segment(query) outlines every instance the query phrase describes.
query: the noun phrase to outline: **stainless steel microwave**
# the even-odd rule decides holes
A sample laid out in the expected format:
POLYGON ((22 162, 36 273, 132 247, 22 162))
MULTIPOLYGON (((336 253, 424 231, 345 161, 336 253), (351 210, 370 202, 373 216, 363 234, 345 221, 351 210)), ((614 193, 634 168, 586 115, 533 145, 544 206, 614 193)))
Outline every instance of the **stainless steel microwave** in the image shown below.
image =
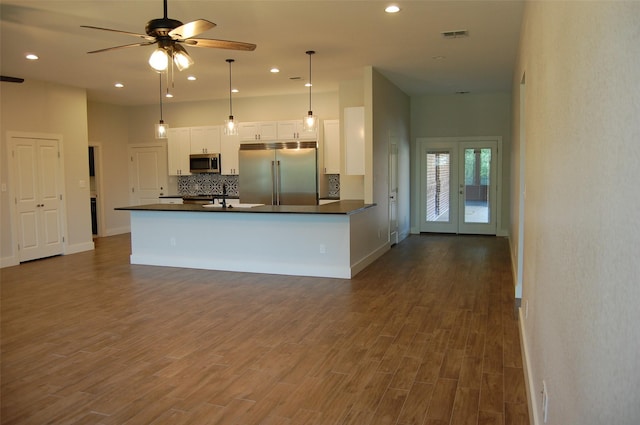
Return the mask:
POLYGON ((190 173, 220 173, 221 168, 220 153, 215 153, 213 154, 190 154, 190 173))

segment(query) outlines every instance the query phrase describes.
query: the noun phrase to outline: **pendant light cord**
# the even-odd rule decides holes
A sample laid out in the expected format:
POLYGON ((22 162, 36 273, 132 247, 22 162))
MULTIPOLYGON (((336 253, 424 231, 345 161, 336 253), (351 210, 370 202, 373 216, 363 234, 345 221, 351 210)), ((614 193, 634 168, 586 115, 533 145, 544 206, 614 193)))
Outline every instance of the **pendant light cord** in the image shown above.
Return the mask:
POLYGON ((162 95, 163 97, 162 88, 162 73, 159 73, 159 78, 160 86, 159 90, 160 110, 160 120, 162 123, 163 119, 163 112, 162 95))
POLYGON ((311 50, 306 52, 309 56, 309 112, 313 111, 312 110, 312 104, 311 89, 312 85, 311 62, 311 56, 316 52, 311 50))
POLYGON ((229 63, 229 107, 230 111, 229 115, 233 117, 232 106, 232 73, 231 68, 232 64, 234 61, 234 59, 229 59, 225 60, 229 63))

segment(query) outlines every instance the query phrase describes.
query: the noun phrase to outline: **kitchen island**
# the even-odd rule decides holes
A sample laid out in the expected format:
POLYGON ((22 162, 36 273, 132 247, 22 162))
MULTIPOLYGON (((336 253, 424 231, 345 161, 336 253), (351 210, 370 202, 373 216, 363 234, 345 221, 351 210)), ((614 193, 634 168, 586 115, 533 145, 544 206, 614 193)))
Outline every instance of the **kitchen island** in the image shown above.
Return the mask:
POLYGON ((375 204, 366 204, 361 201, 339 201, 323 205, 281 206, 240 204, 231 208, 223 208, 218 205, 178 204, 156 204, 116 208, 131 213, 131 264, 139 264, 219 270, 322 277, 351 278, 389 249, 389 243, 380 240, 375 219, 375 204))

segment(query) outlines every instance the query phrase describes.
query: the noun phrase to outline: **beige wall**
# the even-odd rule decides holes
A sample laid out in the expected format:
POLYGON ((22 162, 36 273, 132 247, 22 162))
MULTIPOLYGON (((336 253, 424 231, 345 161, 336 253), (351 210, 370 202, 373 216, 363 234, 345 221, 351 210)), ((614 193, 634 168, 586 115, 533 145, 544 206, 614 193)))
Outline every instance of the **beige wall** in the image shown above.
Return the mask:
MULTIPOLYGON (((510 168, 511 134, 511 122, 512 118, 511 105, 511 93, 503 93, 455 95, 433 95, 415 96, 411 98, 411 133, 414 182, 419 182, 419 164, 417 154, 416 139, 426 137, 502 136, 503 153, 501 190, 502 196, 501 203, 502 207, 497 229, 498 235, 506 236, 509 230, 510 168)), ((416 183, 413 193, 412 212, 412 225, 414 232, 418 232, 419 226, 419 199, 418 186, 416 183)))
POLYGON ((1 202, 0 209, 2 232, 0 236, 0 260, 4 266, 17 260, 17 241, 13 240, 10 231, 13 225, 10 221, 10 209, 13 204, 9 198, 13 182, 8 174, 7 132, 19 132, 62 135, 62 151, 64 167, 64 180, 65 192, 64 207, 67 219, 64 225, 65 243, 65 252, 69 253, 81 251, 93 248, 90 214, 87 107, 85 90, 29 80, 21 84, 2 83, 1 108, 1 138, 0 177, 2 184, 6 184, 8 191, 0 192, 1 202), (81 181, 85 182, 85 187, 81 187, 81 181))
POLYGON ((377 212, 380 225, 381 234, 387 237, 389 230, 389 162, 390 144, 395 141, 398 151, 398 183, 397 212, 400 240, 409 234, 410 224, 410 98, 373 68, 371 72, 372 125, 372 145, 371 166, 367 170, 367 181, 366 185, 371 187, 372 201, 379 205, 377 212))
MULTIPOLYGON (((526 75, 525 136, 526 141, 523 305, 528 304, 528 317, 521 311, 521 330, 525 348, 528 383, 536 424, 542 424, 540 391, 545 380, 549 396, 548 425, 638 424, 640 416, 640 307, 640 262, 638 258, 640 243, 638 182, 640 158, 640 47, 639 40, 640 2, 528 2, 524 17, 519 59, 514 80, 514 105, 519 105, 519 86, 522 75, 526 75)), ((520 144, 519 132, 516 128, 514 142, 520 144)))
MULTIPOLYGON (((102 231, 101 236, 108 236, 123 233, 129 231, 130 221, 129 213, 124 211, 114 211, 114 208, 129 205, 129 184, 128 167, 129 161, 127 147, 129 140, 129 108, 101 103, 89 102, 88 106, 89 140, 90 144, 99 146, 101 160, 99 173, 102 180, 97 202, 103 213, 99 227, 102 231)), ((153 126, 151 132, 153 138, 153 126)))

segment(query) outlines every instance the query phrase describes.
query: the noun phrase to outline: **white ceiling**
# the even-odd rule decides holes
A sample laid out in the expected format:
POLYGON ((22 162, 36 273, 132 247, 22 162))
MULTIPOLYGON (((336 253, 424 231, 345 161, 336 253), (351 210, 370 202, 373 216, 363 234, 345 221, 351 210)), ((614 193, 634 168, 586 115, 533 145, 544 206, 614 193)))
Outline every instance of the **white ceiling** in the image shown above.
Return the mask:
MULTIPOLYGON (((249 97, 282 94, 309 93, 304 86, 309 74, 309 58, 304 51, 316 50, 312 60, 313 92, 336 91, 340 81, 362 78, 364 66, 372 65, 408 95, 455 93, 461 91, 476 93, 510 90, 517 49, 524 2, 520 0, 498 1, 441 1, 419 0, 395 2, 403 9, 395 15, 386 14, 383 9, 389 2, 373 0, 288 0, 284 1, 258 0, 207 1, 168 0, 168 16, 184 23, 201 18, 214 22, 218 26, 197 37, 240 41, 258 44, 253 53, 185 46, 195 62, 195 66, 174 75, 174 102, 228 98, 229 76, 227 58, 233 58, 233 85, 241 91, 233 97, 249 97), (444 39, 440 33, 453 30, 468 30, 469 38, 444 39), (281 68, 280 74, 270 74, 272 65, 281 68), (195 75, 198 80, 191 82, 186 80, 187 75, 195 75)), ((154 46, 137 47, 95 54, 85 52, 141 41, 123 34, 80 28, 82 24, 144 34, 144 27, 149 20, 163 17, 162 0, 1 0, 1 75, 54 82, 88 89, 88 100, 127 105, 156 103, 159 95, 158 75, 146 64, 154 46), (23 57, 30 52, 40 55, 39 61, 28 61, 23 57), (114 89, 115 82, 122 82, 126 88, 114 89)))

